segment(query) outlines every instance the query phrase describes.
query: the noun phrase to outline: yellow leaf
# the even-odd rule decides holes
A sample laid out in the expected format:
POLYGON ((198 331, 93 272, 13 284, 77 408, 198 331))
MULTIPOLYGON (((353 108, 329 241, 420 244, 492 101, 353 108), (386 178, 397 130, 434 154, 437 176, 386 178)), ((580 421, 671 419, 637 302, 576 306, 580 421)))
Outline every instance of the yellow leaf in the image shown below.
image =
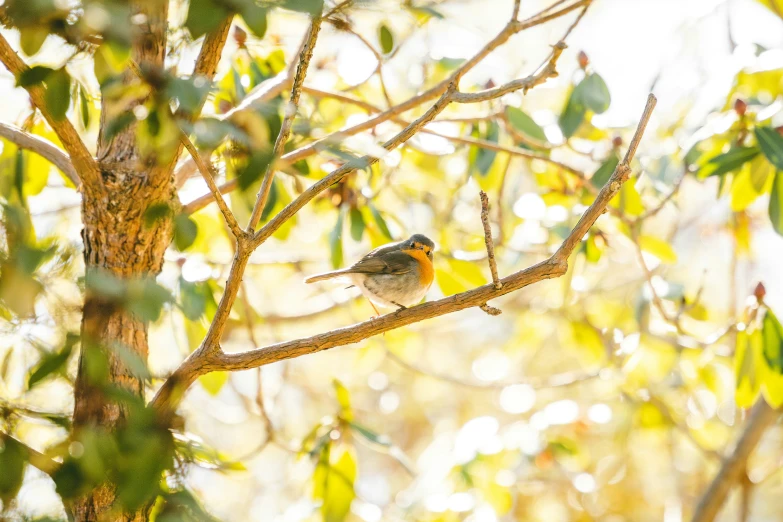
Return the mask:
POLYGON ((670 244, 659 238, 652 236, 643 235, 639 237, 639 244, 642 250, 657 257, 662 262, 671 264, 677 262, 677 255, 670 244))
POLYGON ((439 286, 444 295, 451 295, 469 290, 487 283, 487 280, 483 274, 477 263, 461 260, 451 259, 447 259, 445 263, 438 263, 442 268, 436 269, 435 274, 439 286))
POLYGON ((751 167, 749 163, 746 163, 734 178, 731 187, 731 207, 732 211, 737 212, 744 210, 757 199, 758 195, 751 180, 751 167))
POLYGON ((735 378, 736 382, 735 401, 740 408, 749 408, 754 404, 759 394, 762 382, 761 372, 764 367, 762 359, 763 342, 760 329, 750 333, 743 331, 737 333, 736 346, 734 357, 735 378))
POLYGON ((213 396, 218 394, 223 386, 228 381, 228 372, 222 371, 216 371, 200 376, 199 381, 204 389, 213 396))
POLYGON ((756 0, 759 2, 779 17, 783 19, 783 0, 756 0))
POLYGON ((357 465, 353 450, 350 446, 342 445, 334 450, 331 449, 331 444, 326 444, 321 452, 319 460, 313 475, 313 498, 322 501, 321 510, 324 522, 343 522, 348 514, 352 502, 355 497, 354 484, 357 473, 357 465))

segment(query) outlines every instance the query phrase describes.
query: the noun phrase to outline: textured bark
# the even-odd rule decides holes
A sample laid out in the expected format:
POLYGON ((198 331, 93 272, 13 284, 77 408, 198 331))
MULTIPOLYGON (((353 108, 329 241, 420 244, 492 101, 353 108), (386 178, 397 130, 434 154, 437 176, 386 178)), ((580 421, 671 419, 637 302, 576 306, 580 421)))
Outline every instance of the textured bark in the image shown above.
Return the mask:
MULTIPOLYGON (((162 221, 151 227, 144 225, 144 212, 152 202, 176 203, 176 196, 172 180, 154 185, 144 172, 105 172, 107 198, 83 198, 83 223, 84 259, 88 277, 93 270, 101 270, 121 279, 156 276, 162 268, 163 255, 171 238, 170 220, 162 221)), ((111 431, 124 423, 129 412, 118 403, 106 401, 102 392, 91 383, 85 370, 85 354, 90 350, 107 350, 109 362, 109 383, 122 387, 142 398, 144 391, 144 383, 132 374, 110 348, 119 344, 146 361, 148 353, 148 325, 131 314, 127 310, 88 292, 85 298, 82 326, 82 351, 75 389, 74 430, 89 426, 96 426, 111 431)), ((132 513, 118 513, 113 506, 115 495, 112 485, 104 485, 72 503, 71 512, 75 521, 116 520, 146 520, 148 508, 132 513)))

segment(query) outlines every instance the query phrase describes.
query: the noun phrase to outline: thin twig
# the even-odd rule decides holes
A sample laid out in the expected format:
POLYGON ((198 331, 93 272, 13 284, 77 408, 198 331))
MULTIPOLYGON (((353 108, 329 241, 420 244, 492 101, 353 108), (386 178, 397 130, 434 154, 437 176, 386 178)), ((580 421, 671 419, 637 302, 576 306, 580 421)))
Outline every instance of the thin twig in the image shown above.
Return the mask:
POLYGON ((499 280, 497 267, 495 258, 491 227, 489 221, 489 202, 487 194, 483 190, 480 191, 481 207, 481 217, 484 233, 484 237, 488 258, 488 262, 492 277, 493 285, 496 289, 500 289, 502 286, 499 280))
MULTIPOLYGON (((218 370, 235 370, 255 368, 278 361, 285 360, 353 343, 414 323, 484 304, 488 301, 546 279, 559 277, 566 273, 570 255, 627 180, 630 169, 628 165, 632 159, 655 104, 655 97, 650 95, 636 133, 624 160, 617 168, 561 246, 549 259, 502 279, 500 289, 487 285, 438 300, 405 309, 348 327, 337 329, 306 338, 283 342, 241 353, 223 353, 218 342, 234 300, 249 254, 238 252, 222 298, 207 336, 199 349, 192 353, 161 387, 151 403, 164 418, 173 414, 186 389, 201 375, 218 370)), ((392 140, 388 148, 399 145, 414 134, 416 130, 443 110, 455 89, 453 85, 427 113, 392 140)), ((306 196, 288 215, 292 215, 316 194, 333 183, 333 178, 322 184, 330 175, 317 183, 301 196, 306 196), (317 191, 312 189, 320 184, 317 191)), ((285 209, 256 234, 260 244, 269 232, 266 227, 275 224, 275 219, 286 213, 285 209)), ((347 167, 340 172, 340 179, 356 167, 347 167)))
POLYGON ((217 175, 211 162, 205 162, 185 132, 180 130, 180 141, 188 151, 195 162, 213 197, 225 219, 227 225, 236 239, 240 240, 248 234, 242 230, 233 213, 229 208, 222 195, 214 179, 217 175))
POLYGON ((290 99, 286 107, 286 112, 272 151, 272 160, 267 167, 247 228, 248 232, 252 233, 259 221, 267 200, 275 174, 274 160, 280 156, 290 135, 294 119, 297 112, 302 88, 313 53, 322 22, 321 17, 316 17, 311 21, 300 56, 299 62, 294 76, 290 99))

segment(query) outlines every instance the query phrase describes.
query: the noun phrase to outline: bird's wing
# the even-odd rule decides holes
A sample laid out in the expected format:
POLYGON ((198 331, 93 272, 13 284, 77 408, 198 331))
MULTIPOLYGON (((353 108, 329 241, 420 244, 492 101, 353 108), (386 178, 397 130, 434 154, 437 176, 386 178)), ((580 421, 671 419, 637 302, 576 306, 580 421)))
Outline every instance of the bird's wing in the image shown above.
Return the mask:
POLYGON ((376 253, 375 251, 371 253, 376 255, 368 255, 349 268, 345 269, 345 273, 378 274, 391 274, 398 275, 410 272, 413 268, 411 263, 412 259, 408 254, 398 251, 383 253, 376 253))

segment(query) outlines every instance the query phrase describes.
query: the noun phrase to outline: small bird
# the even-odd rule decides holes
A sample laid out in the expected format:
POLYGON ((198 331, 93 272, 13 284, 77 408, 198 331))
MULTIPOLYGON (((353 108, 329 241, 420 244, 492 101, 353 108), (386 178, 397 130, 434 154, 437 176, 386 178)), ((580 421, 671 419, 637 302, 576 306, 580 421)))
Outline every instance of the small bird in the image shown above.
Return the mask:
POLYGON ((400 242, 392 243, 376 248, 350 267, 339 270, 314 275, 305 279, 305 284, 332 279, 340 279, 351 283, 361 290, 362 294, 367 297, 376 313, 380 314, 374 304, 389 307, 395 306, 401 309, 417 304, 425 295, 431 286, 434 278, 433 258, 434 242, 422 234, 414 234, 408 239, 400 242))

